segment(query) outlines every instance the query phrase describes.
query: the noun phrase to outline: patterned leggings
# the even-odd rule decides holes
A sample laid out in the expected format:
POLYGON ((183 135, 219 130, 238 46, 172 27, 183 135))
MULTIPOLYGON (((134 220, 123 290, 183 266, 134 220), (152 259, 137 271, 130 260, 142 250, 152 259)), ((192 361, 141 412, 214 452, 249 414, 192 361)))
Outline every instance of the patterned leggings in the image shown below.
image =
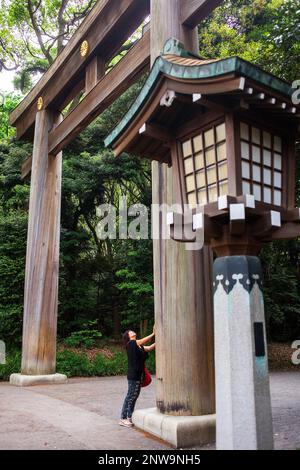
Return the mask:
POLYGON ((141 380, 136 381, 134 380, 128 380, 128 391, 125 399, 124 402, 121 414, 121 419, 124 419, 131 418, 135 407, 136 402, 140 394, 141 388, 141 380))

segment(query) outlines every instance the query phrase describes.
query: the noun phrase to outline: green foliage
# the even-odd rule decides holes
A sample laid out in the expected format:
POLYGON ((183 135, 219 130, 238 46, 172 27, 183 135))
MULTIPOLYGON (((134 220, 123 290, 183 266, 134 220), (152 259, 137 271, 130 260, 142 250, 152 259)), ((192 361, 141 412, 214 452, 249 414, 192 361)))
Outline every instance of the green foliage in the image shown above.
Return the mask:
POLYGON ((31 82, 31 76, 39 72, 43 72, 52 64, 58 53, 62 51, 67 42, 94 5, 97 0, 0 0, 0 26, 1 30, 0 53, 0 68, 10 69, 17 68, 20 72, 16 83, 22 91, 28 91, 28 86, 31 82))
POLYGON ((21 368, 21 355, 20 351, 14 351, 9 354, 7 354, 6 360, 6 364, 0 364, 0 380, 4 380, 5 381, 9 380, 10 375, 13 373, 19 372, 21 368))
POLYGON ((266 47, 263 56, 265 63, 268 63, 270 71, 281 76, 281 77, 291 81, 299 78, 300 39, 300 14, 299 1, 291 0, 273 0, 268 3, 267 12, 268 21, 264 30, 266 41, 266 47))
POLYGON ((113 358, 106 358, 102 355, 98 354, 95 358, 94 363, 94 375, 99 376, 110 376, 123 375, 127 374, 127 357, 125 352, 119 352, 114 354, 113 358))
MULTIPOLYGON (((98 0, 0 0, 0 27, 1 31, 0 52, 0 70, 17 70, 14 82, 14 87, 25 94, 43 73, 52 65, 58 54, 62 52, 67 43, 98 0)), ((143 25, 141 25, 124 44, 115 56, 110 58, 109 68, 120 60, 132 45, 141 35, 143 25)))
MULTIPOLYGON (((237 55, 262 67, 272 73, 291 82, 299 77, 300 43, 300 14, 299 1, 287 0, 226 0, 201 26, 199 30, 200 48, 200 55, 206 58, 216 58, 237 55)), ((286 243, 274 243, 263 250, 262 259, 265 272, 265 302, 268 327, 268 334, 270 339, 283 341, 298 338, 300 334, 299 298, 300 288, 300 258, 299 239, 286 243)), ((298 163, 296 177, 298 205, 300 192, 300 169, 298 163)), ((300 156, 298 148, 298 162, 300 156)))
POLYGON ((95 321, 91 321, 84 325, 86 329, 78 331, 72 332, 70 336, 64 340, 68 346, 75 347, 91 348, 96 345, 97 341, 103 336, 98 330, 92 328, 98 323, 95 321))
MULTIPOLYGON (((125 375, 127 374, 127 355, 125 351, 117 351, 113 352, 112 357, 106 357, 102 354, 97 354, 92 360, 83 352, 72 351, 67 349, 60 349, 57 353, 57 371, 70 377, 83 377, 100 376, 98 377, 125 375)), ((6 364, 2 365, 0 363, 0 380, 9 380, 10 375, 13 373, 19 372, 21 368, 21 353, 18 351, 13 351, 7 354, 6 364)), ((151 352, 147 360, 146 365, 151 374, 155 374, 155 353, 151 352)))
POLYGON ((4 143, 0 145, 0 338, 6 342, 8 346, 15 345, 19 345, 21 340, 22 323, 24 280, 24 274, 28 217, 27 213, 29 193, 29 186, 20 180, 20 169, 21 163, 28 155, 31 147, 26 144, 6 144, 4 143))
POLYGON ((148 328, 148 322, 152 322, 154 305, 153 294, 152 249, 151 243, 147 240, 139 240, 131 244, 134 248, 127 252, 126 265, 124 268, 117 271, 116 275, 119 281, 117 287, 120 292, 120 301, 122 305, 123 317, 122 325, 124 329, 129 327, 139 330, 142 337, 146 333, 145 328, 148 328))
MULTIPOLYGON (((101 377, 108 376, 127 375, 127 355, 125 351, 114 353, 113 357, 108 358, 101 354, 97 354, 94 359, 89 360, 85 353, 79 353, 68 350, 59 351, 57 355, 57 368, 58 372, 65 374, 69 377, 78 376, 84 377, 85 376, 97 376, 101 377)), ((153 374, 155 373, 155 354, 151 353, 149 358, 147 361, 147 366, 150 372, 153 374)))
POLYGON ((9 113, 16 107, 20 100, 20 97, 16 96, 12 94, 6 94, 0 93, 0 142, 7 142, 10 138, 14 136, 15 130, 10 126, 9 121, 9 113))
POLYGON ((154 352, 151 352, 146 362, 146 366, 150 373, 150 374, 154 375, 156 372, 156 360, 155 362, 156 357, 154 352))
POLYGON ((300 46, 300 16, 299 1, 289 0, 226 0, 201 26, 199 34, 200 42, 200 53, 203 57, 212 58, 226 57, 236 55, 260 65, 265 69, 283 78, 291 81, 298 78, 299 70, 300 46))
POLYGON ((76 353, 68 350, 64 350, 57 353, 57 371, 68 376, 68 377, 77 376, 85 377, 86 376, 94 376, 94 368, 92 363, 84 353, 76 353))
POLYGON ((289 242, 279 242, 272 244, 264 249, 261 257, 264 268, 265 288, 264 287, 266 317, 269 337, 272 341, 288 341, 299 337, 300 331, 300 318, 299 273, 299 242, 291 241, 289 242), (297 263, 293 264, 295 259, 297 259, 297 263))
MULTIPOLYGON (((117 160, 103 145, 104 138, 131 105, 144 82, 145 76, 121 97, 64 151, 63 167, 59 311, 58 334, 60 339, 67 338, 68 345, 89 347, 98 343, 100 336, 120 338, 122 329, 133 328, 142 335, 151 330, 153 319, 152 240, 100 240, 97 228, 100 219, 98 209, 101 204, 111 202, 118 206, 120 196, 128 197, 128 204, 143 203, 149 207, 151 202, 151 169, 148 161, 124 155, 117 160)), ((201 26, 199 31, 200 49, 202 57, 221 57, 239 55, 288 80, 299 79, 299 3, 291 0, 226 0, 201 26)), ((0 339, 5 340, 8 346, 19 346, 21 338, 27 225, 30 185, 20 179, 20 165, 33 151, 28 143, 12 141, 14 130, 10 128, 8 114, 18 102, 21 97, 8 94, 0 100, 0 339)), ((1 30, 0 67, 17 65, 19 74, 16 78, 19 89, 27 90, 36 74, 47 68, 84 16, 84 10, 91 7, 94 1, 69 0, 62 16, 67 21, 75 22, 65 28, 61 43, 56 35, 59 26, 57 19, 62 0, 23 1, 15 0, 0 0, 0 26, 1 30), (40 27, 46 31, 40 45, 28 9, 29 2, 37 8, 36 15, 40 27), (54 37, 44 48, 49 33, 54 37)), ((263 262, 265 273, 265 296, 269 338, 279 340, 299 338, 300 247, 299 240, 286 243, 275 243, 263 250, 263 262)), ((58 353, 59 369, 71 375, 106 375, 126 372, 126 355, 118 352, 110 360, 100 355, 90 362, 86 355, 65 350, 58 353)), ((300 162, 297 167, 297 198, 300 205, 300 162)), ((149 362, 155 360, 152 353, 149 362)))
MULTIPOLYGON (((81 326, 88 319, 97 321, 98 329, 107 336, 112 335, 120 337, 122 319, 127 316, 126 306, 128 293, 121 296, 118 287, 119 279, 116 274, 119 269, 127 267, 128 254, 136 242, 129 240, 100 240, 97 226, 101 218, 97 209, 100 204, 112 202, 118 208, 120 196, 127 196, 129 204, 139 202, 149 204, 151 197, 150 164, 137 159, 123 155, 121 162, 115 159, 109 151, 103 149, 102 141, 107 123, 100 119, 82 134, 65 152, 63 166, 62 201, 61 259, 60 274, 59 332, 64 338, 74 331, 85 329, 81 326)), ((144 265, 150 266, 151 274, 151 241, 147 241, 149 249, 145 253, 140 252, 145 258, 144 265)), ((132 100, 132 92, 130 92, 128 100, 132 100)), ((144 314, 149 316, 149 309, 144 314)), ((123 96, 123 104, 127 100, 123 96)), ((137 258, 137 264, 141 262, 137 258)))

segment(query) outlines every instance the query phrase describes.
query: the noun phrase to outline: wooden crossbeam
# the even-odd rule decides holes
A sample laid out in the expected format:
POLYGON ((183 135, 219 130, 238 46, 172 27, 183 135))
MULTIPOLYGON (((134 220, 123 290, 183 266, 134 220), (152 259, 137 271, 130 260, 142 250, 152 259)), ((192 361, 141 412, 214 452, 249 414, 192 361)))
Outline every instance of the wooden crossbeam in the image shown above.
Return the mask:
POLYGON ((174 137, 170 131, 164 127, 160 125, 154 123, 148 124, 150 123, 146 123, 139 129, 139 134, 147 136, 160 141, 165 144, 169 142, 174 139, 174 137))
MULTIPOLYGON (((56 154, 63 148, 96 117, 102 112, 132 84, 133 84, 150 65, 150 31, 145 32, 144 36, 108 75, 101 79, 105 62, 115 54, 124 42, 150 12, 150 0, 98 0, 95 6, 59 56, 28 95, 10 115, 11 124, 17 128, 17 138, 33 137, 33 131, 36 115, 38 97, 43 96, 44 108, 50 107, 60 111, 85 88, 88 95, 82 101, 49 136, 49 153, 56 154), (80 56, 80 47, 84 39, 89 42, 89 50, 86 57, 80 56)), ((192 29, 216 7, 221 4, 223 0, 192 0, 182 2, 182 23, 192 29)), ((22 179, 27 178, 30 173, 32 160, 30 156, 22 166, 22 179)))
POLYGON ((150 68, 150 33, 148 30, 144 35, 124 57, 108 74, 103 77, 68 116, 53 130, 49 133, 49 153, 56 154, 62 150, 80 132, 84 129, 100 114, 111 104, 147 70, 150 68))
MULTIPOLYGON (((149 31, 147 31, 141 40, 136 43, 132 48, 116 66, 96 84, 77 106, 65 118, 49 135, 49 153, 56 154, 66 146, 71 141, 114 101, 145 72, 150 68, 150 46, 149 31)), ((29 175, 31 171, 32 156, 23 163, 21 174, 22 179, 26 179, 29 175)))
POLYGON ((222 0, 182 0, 182 14, 181 12, 182 19, 182 23, 190 28, 194 28, 204 19, 217 7, 224 1, 222 0))
MULTIPOLYGON (((150 0, 98 0, 95 6, 69 42, 63 51, 33 89, 14 111, 10 114, 10 122, 17 130, 17 138, 32 138, 37 108, 37 99, 42 96, 44 103, 44 108, 50 108, 60 111, 73 99, 77 92, 84 88, 85 70, 99 54, 104 62, 109 60, 136 29, 150 12, 150 0), (88 41, 89 48, 87 56, 81 57, 80 48, 83 41, 88 41)), ((182 0, 182 21, 185 26, 193 28, 217 6, 221 4, 223 0, 192 0, 188 1, 182 0)))
POLYGON ((32 166, 32 156, 30 156, 30 157, 26 159, 22 165, 21 170, 21 178, 24 180, 30 175, 32 166))
POLYGON ((84 77, 80 80, 78 80, 78 81, 72 90, 66 94, 65 98, 59 107, 58 111, 63 111, 71 101, 72 101, 83 91, 84 91, 86 83, 86 77, 84 77))
POLYGON ((251 225, 251 231, 255 237, 262 237, 260 238, 266 237, 270 234, 279 229, 282 225, 280 212, 271 210, 272 211, 265 212, 261 214, 259 219, 251 225))
POLYGON ((98 56, 94 57, 94 58, 91 63, 89 63, 86 69, 85 80, 85 92, 88 93, 98 82, 105 74, 105 61, 100 57, 98 56))
POLYGON ((256 103, 257 102, 262 102, 264 101, 266 97, 265 93, 259 92, 261 93, 251 94, 251 95, 246 97, 247 101, 251 103, 252 102, 256 103))
POLYGON ((38 98, 42 95, 44 102, 44 108, 50 107, 60 111, 62 103, 66 106, 65 99, 79 81, 84 78, 85 68, 98 53, 105 60, 109 60, 120 48, 128 38, 138 27, 150 12, 150 0, 99 0, 95 6, 69 42, 63 51, 29 94, 11 114, 10 119, 11 124, 17 128, 17 138, 26 137, 32 130, 36 115, 38 98), (80 53, 80 46, 84 40, 88 41, 89 51, 86 57, 82 57, 80 53))
POLYGON ((277 229, 277 230, 268 237, 267 235, 264 241, 269 241, 280 240, 296 238, 300 237, 300 225, 297 223, 289 222, 291 223, 285 223, 282 227, 278 228, 277 229))

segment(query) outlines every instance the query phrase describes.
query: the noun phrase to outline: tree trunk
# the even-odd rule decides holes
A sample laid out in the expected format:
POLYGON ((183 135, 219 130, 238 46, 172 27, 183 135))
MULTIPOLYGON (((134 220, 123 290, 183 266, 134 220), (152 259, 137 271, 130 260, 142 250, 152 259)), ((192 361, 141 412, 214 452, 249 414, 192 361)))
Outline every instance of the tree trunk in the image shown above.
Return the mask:
POLYGON ((121 336, 121 318, 119 310, 119 305, 115 302, 114 301, 113 308, 113 334, 114 338, 120 340, 121 336))

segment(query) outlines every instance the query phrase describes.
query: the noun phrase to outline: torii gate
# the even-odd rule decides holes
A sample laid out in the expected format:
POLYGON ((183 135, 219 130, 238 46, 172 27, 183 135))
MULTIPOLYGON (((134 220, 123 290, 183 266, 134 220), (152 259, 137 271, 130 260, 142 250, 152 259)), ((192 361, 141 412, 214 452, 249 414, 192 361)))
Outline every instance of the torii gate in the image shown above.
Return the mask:
MULTIPOLYGON (((62 150, 70 142, 145 72, 160 53, 166 40, 172 37, 179 39, 190 52, 198 52, 197 25, 223 0, 99 0, 61 54, 29 94, 11 114, 11 124, 17 128, 17 138, 34 139, 33 156, 23 164, 23 178, 31 172, 31 184, 25 286, 23 337, 22 372, 11 381, 16 385, 33 384, 40 380, 54 381, 62 379, 55 373, 60 223, 62 150), (105 75, 105 65, 118 51, 122 45, 150 13, 151 17, 151 27, 109 73, 105 75), (61 112, 83 89, 86 96, 63 120, 61 112)), ((213 325, 211 283, 211 269, 212 257, 210 248, 206 247, 200 252, 185 250, 183 245, 170 241, 154 240, 155 308, 157 339, 157 407, 160 412, 175 415, 203 416, 214 414, 213 325)), ((152 171, 153 185, 153 203, 172 202, 172 170, 163 164, 154 163, 152 171)), ((201 424, 202 431, 197 430, 198 440, 207 441, 213 438, 213 416, 201 424)))

